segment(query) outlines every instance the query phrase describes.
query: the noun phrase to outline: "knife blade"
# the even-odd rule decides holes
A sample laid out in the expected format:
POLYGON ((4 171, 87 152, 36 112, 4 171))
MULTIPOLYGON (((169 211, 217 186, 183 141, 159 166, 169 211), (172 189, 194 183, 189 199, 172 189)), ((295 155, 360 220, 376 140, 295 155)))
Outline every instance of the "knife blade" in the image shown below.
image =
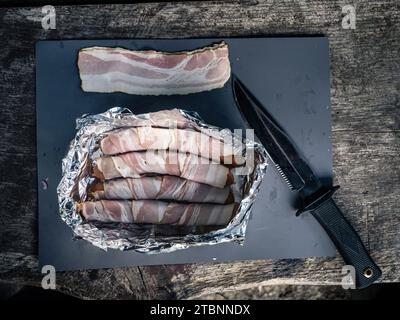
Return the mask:
POLYGON ((354 267, 355 277, 354 281, 356 288, 366 288, 379 278, 382 273, 380 269, 372 259, 357 233, 334 202, 332 196, 339 186, 329 187, 324 186, 321 181, 315 174, 288 135, 272 116, 236 76, 232 74, 232 89, 236 105, 243 118, 249 127, 253 129, 256 137, 260 140, 278 171, 291 190, 298 191, 301 200, 296 215, 306 212, 310 212, 325 230, 342 256, 346 264, 354 267))

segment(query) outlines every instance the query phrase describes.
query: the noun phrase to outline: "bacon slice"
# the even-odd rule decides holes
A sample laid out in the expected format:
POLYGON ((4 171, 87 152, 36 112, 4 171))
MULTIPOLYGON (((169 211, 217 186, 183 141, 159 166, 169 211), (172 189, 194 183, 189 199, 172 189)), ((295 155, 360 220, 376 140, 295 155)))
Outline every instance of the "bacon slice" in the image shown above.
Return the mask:
POLYGON ((244 163, 244 159, 237 151, 235 155, 233 145, 212 137, 206 134, 197 131, 172 128, 157 128, 145 126, 120 130, 109 133, 106 137, 101 140, 101 149, 104 154, 111 155, 133 151, 154 150, 173 150, 181 152, 186 152, 227 164, 239 165, 244 163))
POLYGON ((133 51, 121 48, 93 47, 81 49, 78 55, 78 66, 83 90, 89 92, 122 92, 131 94, 150 95, 159 95, 186 94, 210 90, 223 87, 230 76, 230 64, 228 54, 228 46, 223 42, 212 46, 192 51, 168 53, 150 50, 146 51, 133 51))
POLYGON ((125 201, 101 200, 102 201, 85 202, 78 204, 78 210, 87 220, 92 221, 134 223, 167 224, 193 226, 220 225, 226 225, 230 220, 236 208, 237 204, 218 205, 212 204, 185 204, 159 201, 155 200, 125 201))
POLYGON ((116 156, 102 157, 96 159, 93 171, 93 175, 101 180, 107 180, 117 178, 137 178, 147 174, 161 174, 177 176, 200 183, 204 183, 216 187, 221 188, 233 183, 234 179, 232 174, 229 169, 225 166, 197 156, 192 154, 169 151, 150 150, 142 152, 130 152, 116 156))
POLYGON ((206 203, 217 203, 221 204, 228 203, 232 203, 234 199, 231 191, 229 187, 221 188, 217 188, 204 184, 199 183, 173 176, 160 176, 111 180, 96 184, 91 187, 91 197, 97 200, 103 199, 122 200, 141 200, 146 199, 169 200, 206 203))

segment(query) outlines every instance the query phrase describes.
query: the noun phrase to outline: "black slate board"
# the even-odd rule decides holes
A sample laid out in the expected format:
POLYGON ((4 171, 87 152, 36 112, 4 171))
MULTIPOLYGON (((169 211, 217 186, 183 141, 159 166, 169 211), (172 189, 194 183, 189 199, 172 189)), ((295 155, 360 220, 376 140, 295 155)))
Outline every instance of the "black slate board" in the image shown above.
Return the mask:
POLYGON ((269 111, 288 132, 318 175, 324 177, 326 184, 331 184, 332 170, 329 67, 329 47, 327 38, 321 37, 302 38, 237 38, 215 39, 149 40, 93 40, 41 41, 36 44, 37 140, 38 166, 39 258, 40 265, 53 264, 58 271, 123 266, 241 260, 253 259, 288 258, 335 255, 335 248, 325 233, 311 215, 305 214, 296 218, 293 204, 297 195, 288 189, 272 166, 269 167, 254 207, 244 246, 233 243, 187 249, 167 254, 147 255, 131 251, 125 252, 114 250, 103 251, 82 240, 74 240, 70 229, 59 217, 56 189, 61 177, 61 161, 75 132, 75 119, 85 113, 100 113, 113 106, 129 106, 134 113, 141 113, 176 107, 196 111, 210 124, 232 129, 245 128, 233 101, 230 82, 223 89, 183 96, 138 96, 119 93, 108 94, 83 92, 80 88, 80 81, 76 63, 78 50, 90 46, 118 46, 130 49, 153 49, 167 51, 191 50, 223 40, 229 44, 232 69, 269 111), (42 180, 47 180, 48 188, 43 188, 42 180))

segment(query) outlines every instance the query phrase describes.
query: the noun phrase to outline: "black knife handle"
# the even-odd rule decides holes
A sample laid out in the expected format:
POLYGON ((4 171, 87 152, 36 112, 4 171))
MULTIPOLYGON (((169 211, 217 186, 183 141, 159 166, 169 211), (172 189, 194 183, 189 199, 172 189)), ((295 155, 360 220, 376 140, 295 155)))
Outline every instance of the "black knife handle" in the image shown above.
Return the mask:
POLYGON ((356 288, 364 288, 370 285, 380 277, 382 273, 379 267, 374 262, 368 253, 359 236, 344 216, 331 197, 327 197, 320 202, 317 207, 310 210, 313 215, 325 230, 335 244, 338 250, 347 264, 351 265, 355 268, 356 288))

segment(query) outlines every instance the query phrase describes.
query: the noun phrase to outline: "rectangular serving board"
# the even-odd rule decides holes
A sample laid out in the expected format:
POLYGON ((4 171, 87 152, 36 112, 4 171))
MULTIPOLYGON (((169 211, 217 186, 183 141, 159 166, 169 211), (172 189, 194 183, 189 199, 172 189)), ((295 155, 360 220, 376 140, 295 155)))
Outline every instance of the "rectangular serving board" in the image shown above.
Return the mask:
POLYGON ((245 84, 284 128, 299 147, 314 170, 329 186, 332 182, 332 161, 329 64, 329 43, 326 37, 288 37, 284 38, 225 38, 162 40, 127 39, 123 40, 91 40, 39 41, 36 45, 36 95, 38 179, 39 249, 39 265, 53 265, 58 271, 129 266, 231 261, 237 260, 297 258, 335 255, 335 248, 326 234, 309 213, 296 218, 294 204, 297 194, 289 190, 272 165, 268 168, 253 208, 244 245, 229 243, 192 248, 163 254, 148 255, 132 251, 102 250, 83 240, 74 239, 71 229, 60 219, 56 189, 61 177, 61 162, 75 133, 75 119, 85 113, 99 113, 115 106, 129 107, 134 113, 142 113, 177 107, 198 112, 206 122, 224 128, 246 128, 233 102, 230 80, 224 88, 189 95, 157 96, 143 96, 120 93, 90 93, 81 91, 77 60, 78 51, 82 48, 93 46, 122 47, 135 50, 151 49, 165 51, 191 50, 222 41, 228 42, 232 70, 245 84))

